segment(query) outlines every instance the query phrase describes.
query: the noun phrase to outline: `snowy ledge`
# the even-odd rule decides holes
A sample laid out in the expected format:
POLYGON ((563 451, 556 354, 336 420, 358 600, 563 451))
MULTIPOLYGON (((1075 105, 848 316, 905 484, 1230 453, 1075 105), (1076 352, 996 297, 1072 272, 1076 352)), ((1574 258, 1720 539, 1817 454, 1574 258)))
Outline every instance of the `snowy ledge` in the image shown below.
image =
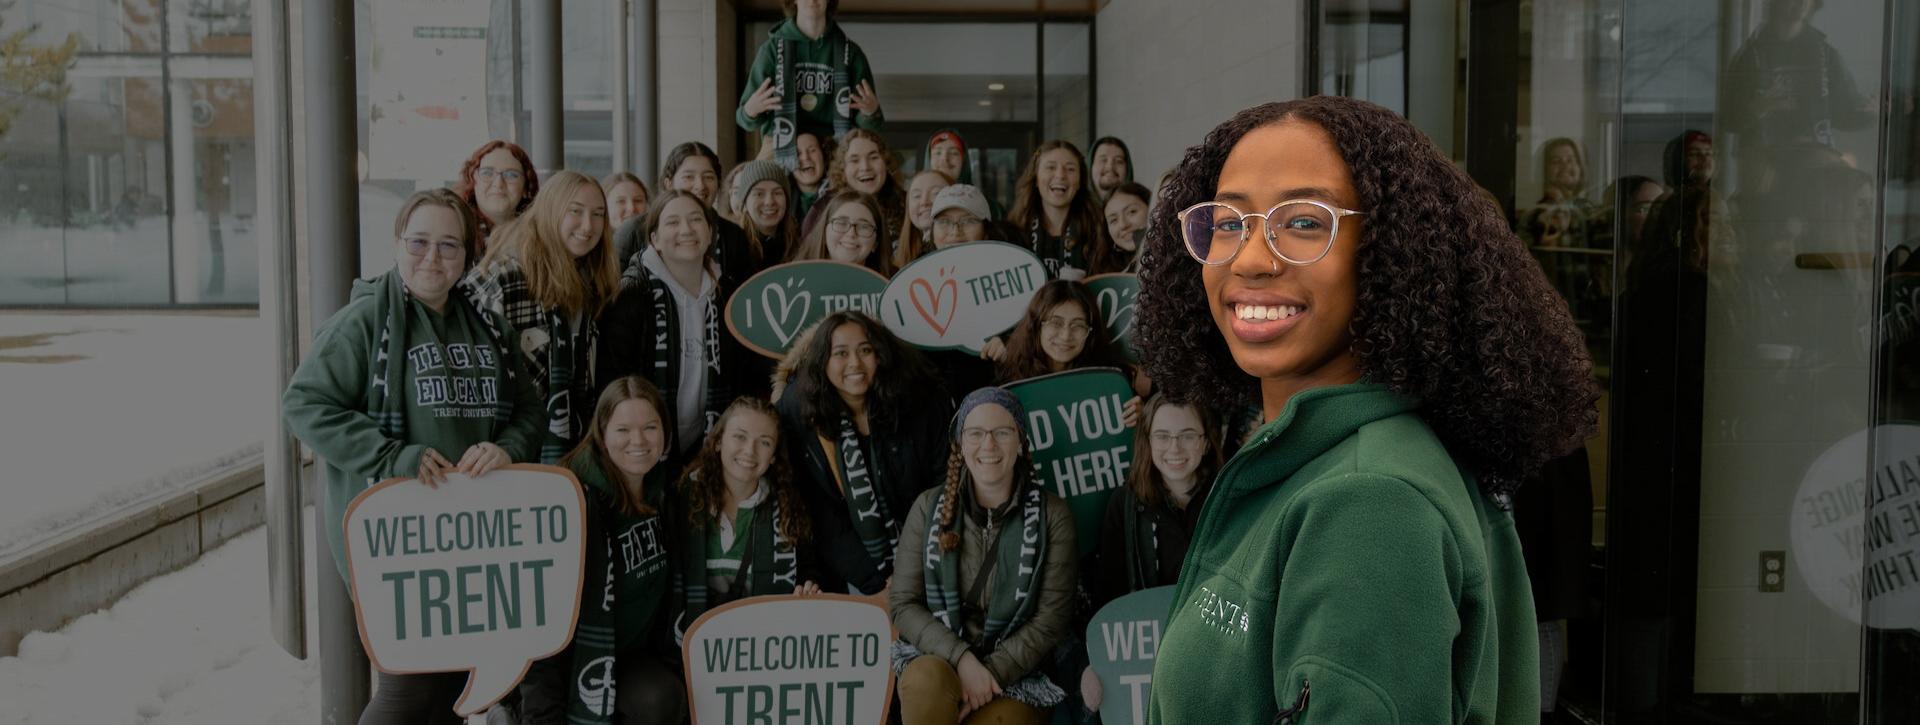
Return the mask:
POLYGON ((147 497, 125 502, 99 515, 64 523, 56 530, 0 549, 0 609, 19 614, 0 622, 0 656, 12 655, 25 632, 53 629, 74 618, 107 605, 147 579, 176 570, 198 558, 204 552, 260 524, 264 505, 264 469, 258 446, 225 459, 184 485, 166 487, 147 497))

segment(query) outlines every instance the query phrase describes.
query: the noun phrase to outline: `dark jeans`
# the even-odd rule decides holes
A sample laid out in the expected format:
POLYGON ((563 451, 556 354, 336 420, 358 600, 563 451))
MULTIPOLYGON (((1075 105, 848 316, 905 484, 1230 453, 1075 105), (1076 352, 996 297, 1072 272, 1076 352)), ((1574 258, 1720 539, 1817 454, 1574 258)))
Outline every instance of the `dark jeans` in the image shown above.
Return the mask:
MULTIPOLYGON (((634 723, 680 723, 686 718, 685 689, 678 668, 651 653, 636 652, 616 657, 614 679, 615 722, 634 723)), ((571 648, 551 658, 535 663, 523 680, 519 690, 522 702, 522 725, 542 725, 566 722, 566 713, 574 690, 571 648)))
POLYGON ((458 725, 464 721, 452 709, 454 703, 464 689, 468 674, 463 672, 412 674, 391 674, 378 671, 375 690, 368 705, 358 721, 359 725, 411 725, 430 722, 435 725, 458 725))

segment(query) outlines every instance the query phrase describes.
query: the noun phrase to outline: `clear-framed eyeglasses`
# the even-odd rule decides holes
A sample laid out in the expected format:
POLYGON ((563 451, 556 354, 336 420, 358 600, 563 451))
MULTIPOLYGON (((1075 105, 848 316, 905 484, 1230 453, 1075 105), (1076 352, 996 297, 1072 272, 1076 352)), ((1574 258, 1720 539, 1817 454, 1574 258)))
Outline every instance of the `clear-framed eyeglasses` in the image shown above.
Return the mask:
POLYGON ((1339 222, 1346 217, 1365 213, 1309 199, 1295 199, 1280 203, 1263 214, 1247 214, 1223 202, 1203 202, 1189 207, 1177 214, 1185 247, 1191 256, 1204 265, 1212 266, 1228 264, 1238 256, 1251 232, 1253 218, 1261 218, 1265 241, 1274 256, 1296 266, 1306 266, 1321 260, 1329 253, 1338 234, 1339 222))

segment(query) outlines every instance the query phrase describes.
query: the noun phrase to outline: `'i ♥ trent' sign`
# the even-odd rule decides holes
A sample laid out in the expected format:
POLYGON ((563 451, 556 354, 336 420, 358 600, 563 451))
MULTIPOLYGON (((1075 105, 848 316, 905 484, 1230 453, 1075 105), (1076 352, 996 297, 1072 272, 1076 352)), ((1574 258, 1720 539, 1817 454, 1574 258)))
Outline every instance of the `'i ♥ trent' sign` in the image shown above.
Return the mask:
POLYGON ((1026 248, 1002 242, 982 241, 958 245, 926 255, 897 273, 880 299, 880 317, 886 326, 905 341, 927 350, 961 349, 978 355, 986 338, 1005 332, 1019 321, 1030 299, 1048 278, 1039 259, 1026 248))

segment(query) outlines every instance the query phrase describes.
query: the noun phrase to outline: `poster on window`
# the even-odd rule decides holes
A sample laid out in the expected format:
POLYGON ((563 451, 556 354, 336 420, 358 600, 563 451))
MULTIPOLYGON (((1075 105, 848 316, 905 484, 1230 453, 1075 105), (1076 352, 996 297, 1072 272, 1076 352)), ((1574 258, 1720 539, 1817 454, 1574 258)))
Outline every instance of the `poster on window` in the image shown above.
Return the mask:
POLYGON ((386 0, 371 5, 372 44, 367 92, 370 105, 368 178, 399 179, 436 184, 450 180, 473 148, 488 139, 485 68, 490 4, 487 0, 386 0))

